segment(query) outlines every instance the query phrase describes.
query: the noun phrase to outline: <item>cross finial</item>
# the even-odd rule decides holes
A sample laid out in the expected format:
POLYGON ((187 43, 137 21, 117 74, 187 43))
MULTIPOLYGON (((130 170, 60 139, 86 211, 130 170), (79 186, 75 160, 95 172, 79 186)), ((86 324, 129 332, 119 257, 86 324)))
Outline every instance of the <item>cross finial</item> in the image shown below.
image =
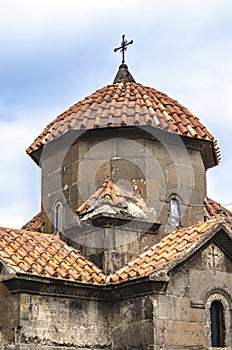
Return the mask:
POLYGON ((121 53, 122 51, 122 64, 126 63, 125 62, 125 51, 127 50, 127 46, 133 43, 133 40, 132 40, 129 42, 128 43, 126 39, 125 41, 125 36, 123 33, 122 38, 121 46, 119 47, 114 49, 114 52, 117 52, 119 49, 121 53))

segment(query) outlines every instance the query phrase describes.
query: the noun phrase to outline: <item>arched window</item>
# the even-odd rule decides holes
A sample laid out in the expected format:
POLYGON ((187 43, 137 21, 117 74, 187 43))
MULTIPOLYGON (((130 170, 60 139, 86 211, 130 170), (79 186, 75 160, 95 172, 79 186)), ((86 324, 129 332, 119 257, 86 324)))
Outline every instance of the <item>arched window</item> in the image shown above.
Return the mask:
POLYGON ((224 309, 223 305, 220 301, 216 300, 212 302, 210 309, 211 330, 211 346, 214 347, 225 347, 225 328, 224 309))
POLYGON ((178 227, 179 227, 180 223, 180 216, 179 207, 179 203, 177 199, 173 197, 170 201, 170 222, 171 226, 178 227))
POLYGON ((62 231, 62 204, 59 202, 58 202, 55 207, 55 229, 58 231, 62 231))

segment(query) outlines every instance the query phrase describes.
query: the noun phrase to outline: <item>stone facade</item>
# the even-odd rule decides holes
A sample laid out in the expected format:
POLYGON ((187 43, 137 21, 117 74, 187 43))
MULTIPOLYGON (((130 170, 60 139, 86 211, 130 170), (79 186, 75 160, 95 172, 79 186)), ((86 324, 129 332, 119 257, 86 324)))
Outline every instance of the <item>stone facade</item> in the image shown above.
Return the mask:
POLYGON ((0 350, 191 350, 212 349, 213 322, 220 325, 220 348, 232 349, 231 331, 232 327, 232 269, 231 230, 227 224, 217 220, 204 222, 204 200, 206 196, 206 170, 219 162, 220 154, 214 138, 191 112, 164 94, 136 83, 124 66, 119 75, 120 80, 126 73, 126 80, 119 81, 117 85, 102 89, 76 104, 52 122, 27 150, 42 170, 41 193, 41 223, 45 232, 18 231, 5 229, 1 231, 0 290, 0 350), (76 212, 77 208, 91 196, 107 181, 127 191, 145 216, 125 216, 125 211, 101 212, 94 225, 84 221, 76 212), (216 316, 212 316, 212 306, 216 301, 220 307, 216 316))
MULTIPOLYGON (((45 150, 41 161, 42 175, 42 202, 44 210, 44 219, 46 223, 46 232, 53 231, 49 225, 50 221, 54 222, 54 206, 57 201, 66 201, 71 211, 75 211, 82 202, 92 195, 105 180, 112 178, 115 184, 120 184, 142 198, 151 212, 151 217, 161 223, 160 232, 164 232, 168 219, 168 211, 170 198, 173 194, 177 195, 180 201, 182 221, 181 226, 186 226, 203 220, 203 204, 206 193, 206 174, 201 152, 195 148, 184 144, 180 137, 174 135, 167 140, 163 135, 157 137, 133 128, 123 132, 119 132, 107 130, 100 132, 93 133, 88 132, 77 139, 76 143, 69 145, 65 145, 64 149, 55 150, 55 154, 45 150), (49 220, 46 220, 45 214, 49 216, 49 220)), ((70 225, 70 215, 64 214, 64 227, 70 225)), ((75 217, 72 224, 76 224, 75 217)))
MULTIPOLYGON (((232 325, 231 298, 232 280, 231 282, 232 263, 231 258, 218 247, 221 241, 216 239, 214 243, 210 243, 202 247, 201 251, 195 253, 189 257, 187 261, 170 271, 168 280, 162 282, 148 281, 141 281, 132 285, 122 285, 103 289, 86 287, 74 285, 60 287, 47 285, 43 292, 32 293, 20 292, 19 284, 16 291, 12 285, 6 284, 12 293, 2 284, 1 289, 1 311, 0 316, 1 334, 0 349, 5 350, 75 350, 85 349, 130 350, 152 350, 164 349, 168 350, 193 349, 209 349, 211 344, 210 329, 210 306, 213 300, 218 300, 224 304, 226 325, 225 336, 226 348, 231 350, 231 329, 232 325), (213 248, 217 247, 217 251, 221 257, 221 265, 213 266, 205 262, 205 253, 213 248)), ((32 287, 35 282, 31 281, 32 287)))
POLYGON ((201 151, 194 143, 187 144, 178 136, 172 135, 167 138, 165 134, 144 131, 138 128, 130 128, 126 130, 108 130, 87 132, 77 138, 73 136, 73 140, 44 151, 41 158, 42 178, 42 219, 45 223, 45 232, 53 232, 55 228, 55 209, 58 202, 62 203, 64 235, 78 243, 78 247, 84 255, 91 259, 101 268, 111 271, 113 266, 118 268, 150 246, 158 242, 164 235, 173 230, 170 221, 170 200, 174 195, 178 200, 181 218, 180 225, 184 227, 202 221, 204 217, 204 199, 206 195, 206 171, 201 151), (149 221, 158 224, 156 231, 151 234, 147 228, 141 230, 124 225, 122 230, 118 229, 101 229, 93 227, 88 235, 80 228, 75 210, 87 199, 109 178, 119 185, 132 192, 149 210, 149 221), (113 254, 120 255, 120 259, 103 260, 108 256, 113 254), (96 249, 88 249, 88 247, 96 247, 96 249))
POLYGON ((222 253, 225 259, 224 272, 207 267, 204 262, 205 250, 199 252, 196 257, 176 271, 171 274, 169 283, 166 292, 154 299, 155 311, 157 326, 156 331, 157 337, 157 341, 155 349, 159 349, 161 344, 163 349, 171 349, 175 350, 182 349, 208 349, 211 347, 210 313, 210 306, 213 300, 218 300, 222 302, 225 310, 226 328, 225 335, 227 348, 231 350, 231 328, 232 324, 231 301, 231 289, 232 285, 231 278, 231 260, 222 253))

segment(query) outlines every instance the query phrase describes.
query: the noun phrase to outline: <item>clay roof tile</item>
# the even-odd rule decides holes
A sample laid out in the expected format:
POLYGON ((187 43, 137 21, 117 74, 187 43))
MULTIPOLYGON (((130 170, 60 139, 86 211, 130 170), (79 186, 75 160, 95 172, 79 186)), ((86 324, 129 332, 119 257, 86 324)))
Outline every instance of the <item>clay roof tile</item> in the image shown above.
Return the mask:
POLYGON ((44 234, 22 230, 15 230, 0 228, 0 245, 1 249, 0 254, 0 259, 18 272, 35 275, 68 280, 72 280, 84 283, 91 280, 93 284, 104 281, 104 275, 99 268, 93 268, 94 265, 85 258, 80 255, 75 249, 68 247, 66 243, 56 236, 48 234, 44 234))
POLYGON ((110 276, 110 281, 114 281, 114 283, 120 283, 120 277, 124 281, 136 278, 135 276, 145 277, 171 265, 176 263, 185 257, 189 251, 193 248, 194 245, 198 244, 202 241, 202 237, 210 237, 210 233, 220 224, 220 221, 214 220, 209 221, 171 232, 168 236, 164 237, 161 242, 154 246, 146 252, 140 255, 133 261, 127 264, 127 268, 123 267, 110 276), (115 276, 116 274, 119 278, 115 280, 115 276), (148 255, 150 259, 146 259, 148 255))
POLYGON ((181 135, 202 139, 206 139, 213 142, 216 158, 219 162, 220 156, 219 150, 212 135, 198 119, 195 115, 176 101, 166 95, 152 88, 147 87, 135 82, 130 81, 123 83, 123 82, 112 84, 98 90, 83 100, 77 103, 64 112, 48 125, 27 150, 29 154, 42 147, 49 142, 57 138, 68 130, 81 128, 88 129, 99 127, 128 126, 139 125, 151 125, 169 131, 175 132, 181 135), (158 116, 164 118, 159 120, 158 116))
MULTIPOLYGON (((165 237, 158 243, 111 275, 106 276, 101 269, 88 260, 65 242, 57 235, 53 235, 44 233, 29 231, 0 228, 0 260, 4 262, 18 273, 22 273, 51 278, 75 281, 79 283, 104 284, 106 283, 115 284, 128 281, 134 279, 148 276, 164 268, 168 268, 182 259, 187 255, 189 251, 207 237, 211 237, 211 234, 223 219, 227 227, 232 228, 232 212, 218 203, 206 197, 205 202, 205 222, 185 228, 177 229, 165 237)), ((118 194, 118 190, 112 182, 108 181, 101 186, 103 194, 105 190, 111 190, 111 196, 118 194)), ((102 195, 98 192, 98 196, 102 195)))

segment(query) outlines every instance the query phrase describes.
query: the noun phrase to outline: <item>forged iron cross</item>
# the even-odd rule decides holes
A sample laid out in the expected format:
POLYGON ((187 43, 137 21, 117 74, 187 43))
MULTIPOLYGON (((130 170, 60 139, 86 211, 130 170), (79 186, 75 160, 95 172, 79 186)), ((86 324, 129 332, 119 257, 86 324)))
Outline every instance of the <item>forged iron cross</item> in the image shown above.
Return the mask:
POLYGON ((125 41, 125 35, 122 35, 122 39, 121 46, 119 47, 114 49, 114 52, 117 52, 119 49, 121 53, 122 51, 122 62, 124 65, 125 61, 125 51, 127 50, 127 46, 133 43, 133 40, 132 40, 129 42, 128 43, 126 39, 125 41))

